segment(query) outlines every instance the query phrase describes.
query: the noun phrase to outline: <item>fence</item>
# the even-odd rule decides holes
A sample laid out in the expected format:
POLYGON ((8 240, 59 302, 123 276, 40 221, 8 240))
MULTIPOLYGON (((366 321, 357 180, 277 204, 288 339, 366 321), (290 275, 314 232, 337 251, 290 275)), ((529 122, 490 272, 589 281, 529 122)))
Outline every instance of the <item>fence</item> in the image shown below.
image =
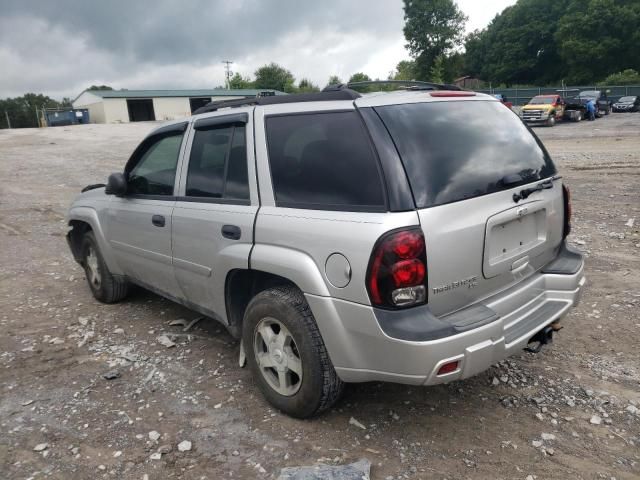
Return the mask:
MULTIPOLYGON (((519 88, 502 88, 480 89, 475 91, 490 94, 502 94, 515 105, 524 105, 528 103, 530 99, 537 95, 560 93, 559 90, 605 90, 609 99, 614 102, 623 96, 635 95, 640 97, 640 85, 618 86, 592 86, 571 86, 541 87, 519 88)), ((566 96, 572 96, 570 92, 562 96, 566 96)))

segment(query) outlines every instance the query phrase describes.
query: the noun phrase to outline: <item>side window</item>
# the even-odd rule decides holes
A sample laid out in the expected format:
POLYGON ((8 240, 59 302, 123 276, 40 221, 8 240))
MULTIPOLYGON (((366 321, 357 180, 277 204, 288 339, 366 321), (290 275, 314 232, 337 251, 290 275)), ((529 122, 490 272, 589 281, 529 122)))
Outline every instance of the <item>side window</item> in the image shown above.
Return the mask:
POLYGON ((174 184, 178 159, 183 132, 154 139, 143 152, 139 160, 129 173, 128 193, 132 194, 153 195, 173 195, 174 184))
POLYGON ((196 130, 192 145, 186 183, 186 195, 190 197, 200 197, 239 200, 249 200, 249 192, 246 147, 245 126, 222 125, 215 128, 196 130))
POLYGON ((273 186, 277 205, 285 207, 323 209, 366 210, 379 211, 385 209, 385 196, 376 158, 363 123, 356 112, 334 112, 297 115, 288 115, 267 117, 266 124, 269 157, 273 186))

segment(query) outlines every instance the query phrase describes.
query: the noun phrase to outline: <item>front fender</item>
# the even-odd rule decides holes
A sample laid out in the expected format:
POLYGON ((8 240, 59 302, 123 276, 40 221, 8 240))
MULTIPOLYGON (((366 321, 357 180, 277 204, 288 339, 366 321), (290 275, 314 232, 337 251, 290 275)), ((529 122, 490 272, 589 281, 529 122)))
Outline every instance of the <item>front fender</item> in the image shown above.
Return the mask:
POLYGON ((272 245, 256 244, 252 251, 250 259, 250 269, 259 270, 281 276, 293 282, 301 289, 303 293, 321 296, 330 296, 330 294, 323 276, 315 262, 310 256, 300 251, 272 245))
POLYGON ((119 266, 115 258, 112 248, 106 238, 96 210, 94 208, 85 206, 74 206, 69 211, 67 215, 67 222, 70 226, 73 221, 80 221, 86 223, 91 227, 99 247, 103 258, 110 272, 116 275, 123 275, 123 271, 119 266))

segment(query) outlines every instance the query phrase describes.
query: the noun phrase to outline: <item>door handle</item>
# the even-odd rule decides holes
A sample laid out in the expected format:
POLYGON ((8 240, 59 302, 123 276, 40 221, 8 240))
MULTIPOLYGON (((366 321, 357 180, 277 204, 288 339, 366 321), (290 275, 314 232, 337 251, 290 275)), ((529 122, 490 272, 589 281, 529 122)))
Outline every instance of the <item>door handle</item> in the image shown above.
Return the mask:
POLYGON ((160 227, 164 227, 165 225, 165 217, 162 215, 153 215, 152 218, 152 224, 155 226, 160 227))
POLYGON ((221 230, 223 237, 234 240, 236 240, 240 239, 241 235, 241 230, 238 226, 232 225, 224 225, 221 230))

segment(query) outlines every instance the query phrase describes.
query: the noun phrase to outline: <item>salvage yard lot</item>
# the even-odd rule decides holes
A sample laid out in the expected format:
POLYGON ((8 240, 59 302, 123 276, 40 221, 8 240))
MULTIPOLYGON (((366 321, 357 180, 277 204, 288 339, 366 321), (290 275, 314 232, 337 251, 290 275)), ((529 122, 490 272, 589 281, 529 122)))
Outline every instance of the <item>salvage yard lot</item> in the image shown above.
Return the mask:
POLYGON ((586 253, 587 284, 580 307, 571 311, 553 345, 537 355, 523 353, 470 380, 429 388, 374 383, 349 386, 342 401, 324 416, 308 421, 293 420, 270 408, 254 386, 248 370, 237 368, 238 344, 216 323, 203 319, 187 332, 170 321, 197 319, 198 314, 138 288, 124 304, 102 305, 93 300, 80 267, 73 262, 65 241, 65 212, 75 194, 85 185, 105 181, 108 174, 122 168, 130 152, 155 124, 96 125, 0 131, 0 477, 5 478, 208 478, 275 478, 282 466, 349 463, 365 457, 372 462, 372 478, 473 479, 637 479, 640 475, 640 154, 640 114, 614 114, 598 120, 536 129, 572 191, 574 216, 571 242, 586 253), (157 341, 164 334, 177 344, 169 348, 157 341), (179 451, 179 442, 191 441, 191 450, 179 451), (118 378, 104 379, 108 371, 118 378))

